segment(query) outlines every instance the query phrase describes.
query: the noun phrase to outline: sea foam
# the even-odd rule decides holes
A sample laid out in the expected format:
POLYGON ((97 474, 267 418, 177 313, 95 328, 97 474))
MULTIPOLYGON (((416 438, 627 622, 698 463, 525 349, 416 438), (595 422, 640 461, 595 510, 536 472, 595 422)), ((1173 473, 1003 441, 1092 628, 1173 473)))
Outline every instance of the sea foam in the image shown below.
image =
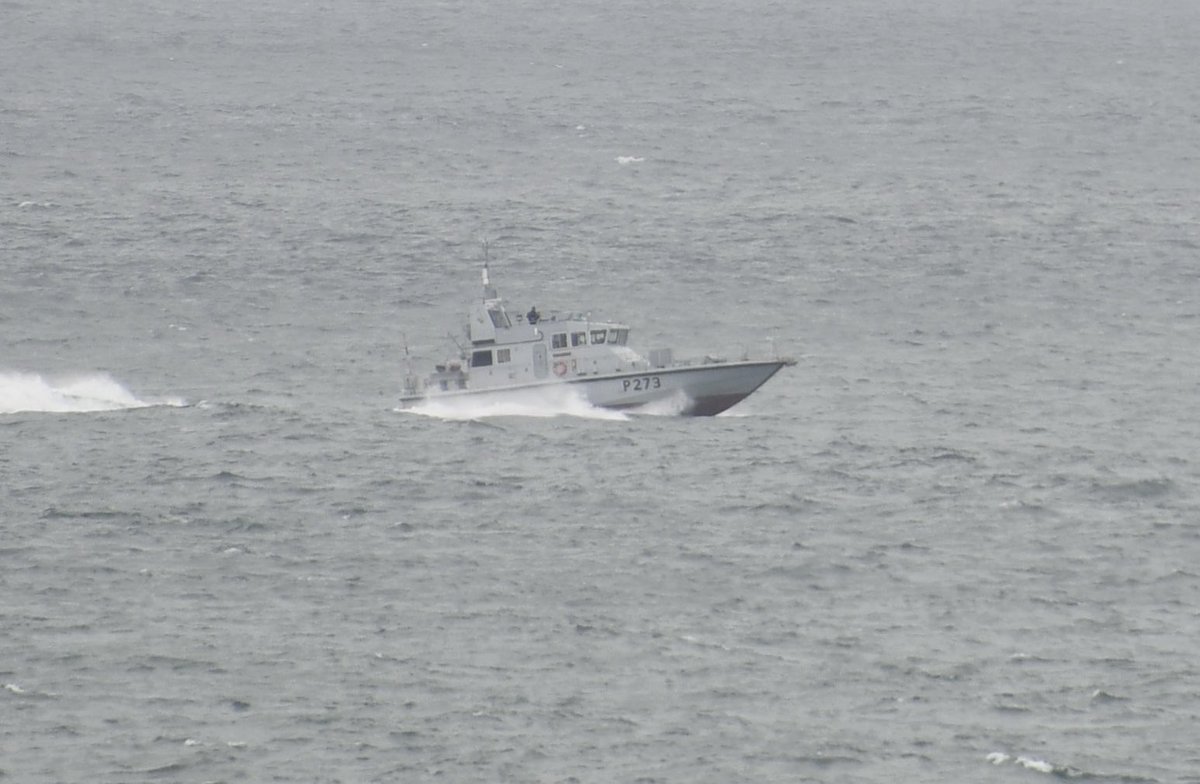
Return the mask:
POLYGON ((35 373, 0 371, 0 414, 27 412, 71 413, 120 410, 160 405, 175 406, 185 405, 184 401, 174 398, 157 400, 141 399, 105 373, 95 373, 54 380, 49 379, 35 373))
POLYGON ((593 406, 576 390, 564 385, 547 385, 541 387, 472 396, 432 397, 410 409, 402 409, 418 414, 447 420, 472 420, 495 417, 545 417, 568 416, 593 419, 612 420, 625 420, 629 417, 619 412, 593 406))

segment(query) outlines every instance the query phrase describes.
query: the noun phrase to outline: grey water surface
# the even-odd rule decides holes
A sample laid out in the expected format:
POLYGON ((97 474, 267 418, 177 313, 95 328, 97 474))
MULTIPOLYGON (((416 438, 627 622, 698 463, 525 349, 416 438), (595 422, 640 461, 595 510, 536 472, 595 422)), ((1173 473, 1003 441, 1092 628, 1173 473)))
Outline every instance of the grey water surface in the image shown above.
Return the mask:
POLYGON ((373 2, 4 0, 0 13, 0 782, 598 782, 1200 782, 1200 222, 1200 4, 1182 0, 969 0, 373 2), (629 322, 641 348, 671 345, 679 356, 781 352, 800 360, 724 417, 434 416, 395 412, 406 352, 423 368, 451 353, 487 242, 494 283, 519 307, 580 309, 629 322))

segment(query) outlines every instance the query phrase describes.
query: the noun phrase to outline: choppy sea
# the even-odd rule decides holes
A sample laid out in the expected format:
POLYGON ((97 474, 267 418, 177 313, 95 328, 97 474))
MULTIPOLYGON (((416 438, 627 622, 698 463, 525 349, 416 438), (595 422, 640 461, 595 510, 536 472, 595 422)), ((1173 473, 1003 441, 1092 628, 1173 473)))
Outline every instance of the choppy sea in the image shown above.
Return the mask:
POLYGON ((0 782, 888 782, 1200 782, 1200 144, 1200 5, 1190 0, 969 0, 376 2, 0 1, 0 782), (494 283, 520 308, 585 310, 631 323, 633 344, 688 355, 782 352, 800 360, 726 415, 707 419, 611 414, 587 408, 395 411, 406 359, 426 368, 450 353, 477 285, 485 241, 494 283))

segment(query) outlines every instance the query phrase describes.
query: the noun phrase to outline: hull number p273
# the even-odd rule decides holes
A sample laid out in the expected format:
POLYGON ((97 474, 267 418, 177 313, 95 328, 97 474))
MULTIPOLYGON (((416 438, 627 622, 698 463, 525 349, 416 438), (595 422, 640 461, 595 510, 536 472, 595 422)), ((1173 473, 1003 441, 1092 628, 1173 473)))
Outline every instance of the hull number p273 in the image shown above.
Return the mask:
POLYGON ((654 389, 660 389, 662 385, 660 377, 656 376, 644 376, 624 379, 622 383, 622 391, 626 392, 631 391, 646 391, 654 389))

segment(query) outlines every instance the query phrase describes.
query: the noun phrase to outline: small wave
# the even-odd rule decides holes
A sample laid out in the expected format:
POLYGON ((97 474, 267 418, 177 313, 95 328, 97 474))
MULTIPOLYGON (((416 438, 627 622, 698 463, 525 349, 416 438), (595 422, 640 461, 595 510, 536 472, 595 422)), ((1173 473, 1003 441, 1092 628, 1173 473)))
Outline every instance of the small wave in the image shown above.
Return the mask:
POLYGON ((26 689, 16 683, 3 683, 2 689, 21 699, 38 700, 54 699, 59 696, 57 694, 26 689))
POLYGON ((1082 770, 1068 765, 1056 764, 1036 757, 1024 755, 1012 755, 997 751, 986 754, 986 761, 996 766, 1011 765, 1035 772, 1047 774, 1059 779, 1094 781, 1108 781, 1120 784, 1149 784, 1156 780, 1136 775, 1100 773, 1082 770))
POLYGON ((0 375, 0 414, 31 412, 68 413, 107 411, 162 406, 185 406, 185 402, 179 398, 141 399, 106 374, 90 374, 57 381, 49 380, 36 373, 2 371, 0 375))
POLYGON ((1176 488, 1175 483, 1169 478, 1161 477, 1108 483, 1092 482, 1092 489, 1099 495, 1112 501, 1143 501, 1157 499, 1173 494, 1176 488))
POLYGON ((85 520, 105 520, 118 519, 127 516, 123 513, 105 509, 97 510, 66 510, 55 507, 49 507, 42 512, 42 519, 85 520))
POLYGON ((1029 757, 1019 755, 1015 757, 1002 752, 991 752, 986 756, 986 760, 994 765, 1011 764, 1038 772, 1049 773, 1066 772, 1066 768, 1059 768, 1045 761, 1029 757))

